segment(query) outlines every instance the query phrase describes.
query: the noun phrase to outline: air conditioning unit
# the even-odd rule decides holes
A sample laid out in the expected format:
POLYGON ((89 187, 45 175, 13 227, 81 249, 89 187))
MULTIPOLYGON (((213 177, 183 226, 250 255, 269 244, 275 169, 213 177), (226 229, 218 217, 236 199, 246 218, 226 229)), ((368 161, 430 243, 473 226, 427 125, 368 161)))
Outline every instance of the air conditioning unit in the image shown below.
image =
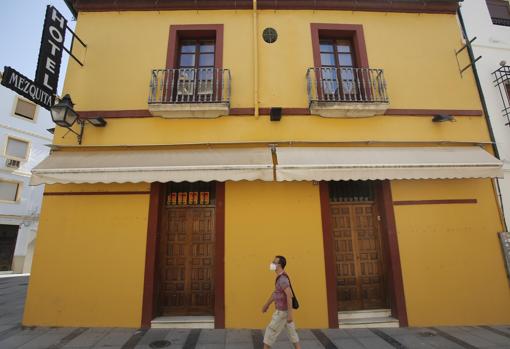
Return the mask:
POLYGON ((20 166, 20 161, 18 160, 7 158, 6 161, 5 166, 9 168, 18 169, 20 166))

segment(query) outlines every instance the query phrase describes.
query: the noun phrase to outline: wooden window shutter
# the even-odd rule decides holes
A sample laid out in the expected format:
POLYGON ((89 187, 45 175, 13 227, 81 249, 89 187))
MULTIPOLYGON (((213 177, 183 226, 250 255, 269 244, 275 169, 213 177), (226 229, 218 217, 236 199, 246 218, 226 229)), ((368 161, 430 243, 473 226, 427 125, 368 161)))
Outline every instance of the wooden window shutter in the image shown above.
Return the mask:
POLYGON ((16 115, 24 117, 32 120, 34 119, 37 106, 34 104, 27 101, 21 99, 17 99, 17 102, 15 112, 16 115))

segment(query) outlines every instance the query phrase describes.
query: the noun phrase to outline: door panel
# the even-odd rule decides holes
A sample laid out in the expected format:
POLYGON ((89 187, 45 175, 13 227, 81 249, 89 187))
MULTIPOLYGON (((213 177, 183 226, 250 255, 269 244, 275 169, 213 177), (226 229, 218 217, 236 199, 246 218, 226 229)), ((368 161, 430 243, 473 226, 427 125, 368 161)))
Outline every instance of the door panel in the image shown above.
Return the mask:
POLYGON ((331 203, 331 210, 335 259, 336 263, 338 310, 357 310, 387 307, 386 300, 383 261, 379 224, 374 203, 331 203))
POLYGON ((356 263, 355 243, 351 218, 351 207, 346 205, 331 205, 333 229, 333 235, 335 250, 335 255, 337 279, 337 296, 338 304, 347 309, 361 308, 361 298, 359 294, 359 287, 357 277, 358 270, 356 263))
POLYGON ((214 265, 215 233, 214 208, 200 208, 198 209, 189 209, 192 219, 191 257, 190 294, 190 311, 199 313, 204 312, 212 314, 214 307, 214 265))
POLYGON ((167 208, 163 210, 161 226, 161 244, 159 260, 161 285, 159 302, 162 315, 212 315, 214 307, 214 263, 215 235, 214 208, 184 208, 167 208))

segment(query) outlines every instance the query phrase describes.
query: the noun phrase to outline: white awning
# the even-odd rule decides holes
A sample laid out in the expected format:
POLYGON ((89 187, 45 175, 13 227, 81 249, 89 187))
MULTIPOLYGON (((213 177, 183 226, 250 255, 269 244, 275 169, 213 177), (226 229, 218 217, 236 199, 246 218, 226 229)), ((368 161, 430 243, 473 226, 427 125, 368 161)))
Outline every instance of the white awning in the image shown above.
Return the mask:
POLYGON ((278 181, 363 180, 404 179, 438 179, 461 178, 490 178, 503 176, 502 162, 478 146, 457 147, 312 147, 293 147, 277 148, 278 165, 276 167, 276 177, 278 181))
POLYGON ((66 151, 55 151, 37 166, 32 171, 31 185, 62 183, 113 183, 138 182, 225 181, 254 180, 273 181, 273 166, 270 148, 264 148, 225 148, 150 150, 66 151))

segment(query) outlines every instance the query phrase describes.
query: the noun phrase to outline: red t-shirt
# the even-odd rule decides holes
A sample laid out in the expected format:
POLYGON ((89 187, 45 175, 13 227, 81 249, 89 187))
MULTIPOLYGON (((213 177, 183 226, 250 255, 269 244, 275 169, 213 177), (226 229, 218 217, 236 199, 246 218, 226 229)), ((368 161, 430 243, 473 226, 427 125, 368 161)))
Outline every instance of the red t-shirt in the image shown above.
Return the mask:
POLYGON ((286 288, 290 287, 290 282, 287 274, 284 273, 278 276, 277 275, 277 280, 275 286, 275 290, 273 293, 273 299, 275 303, 276 310, 286 311, 288 310, 287 301, 287 296, 284 291, 286 288))

